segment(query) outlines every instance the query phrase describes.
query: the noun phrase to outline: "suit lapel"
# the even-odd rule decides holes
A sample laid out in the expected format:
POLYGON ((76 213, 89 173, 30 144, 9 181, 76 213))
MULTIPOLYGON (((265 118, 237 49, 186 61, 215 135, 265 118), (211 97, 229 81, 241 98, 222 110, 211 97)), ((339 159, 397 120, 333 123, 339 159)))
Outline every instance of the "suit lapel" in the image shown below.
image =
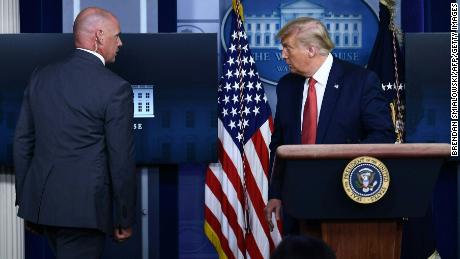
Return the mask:
POLYGON ((335 57, 330 71, 329 76, 324 95, 322 102, 319 120, 318 124, 317 133, 316 143, 319 144, 323 143, 323 140, 331 118, 333 114, 334 108, 336 104, 336 101, 343 86, 342 81, 343 71, 341 65, 335 57))
POLYGON ((291 110, 290 119, 291 123, 295 123, 292 129, 294 130, 293 135, 294 138, 293 143, 301 143, 301 126, 302 106, 304 86, 306 78, 302 76, 297 76, 291 84, 292 89, 290 99, 291 104, 288 106, 293 108, 292 112, 291 110))

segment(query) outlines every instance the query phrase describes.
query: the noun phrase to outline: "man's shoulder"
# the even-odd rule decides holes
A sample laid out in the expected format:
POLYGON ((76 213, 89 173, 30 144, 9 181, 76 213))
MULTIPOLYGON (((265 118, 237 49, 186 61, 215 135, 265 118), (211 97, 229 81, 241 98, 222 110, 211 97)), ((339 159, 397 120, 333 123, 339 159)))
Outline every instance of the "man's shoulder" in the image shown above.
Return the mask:
POLYGON ((63 62, 71 68, 79 66, 78 70, 73 72, 80 73, 86 73, 89 75, 91 75, 93 80, 101 80, 103 84, 103 82, 107 82, 115 84, 124 84, 128 82, 117 74, 105 66, 103 64, 97 57, 90 53, 81 50, 77 50, 63 62))
POLYGON ((306 78, 303 76, 296 74, 292 73, 288 73, 279 79, 278 84, 278 85, 283 84, 295 83, 302 82, 302 83, 305 82, 306 78))
POLYGON ((127 91, 127 89, 132 92, 130 83, 119 75, 115 73, 109 69, 103 66, 103 67, 99 69, 102 70, 98 74, 99 89, 102 91, 106 92, 110 95, 114 93, 118 93, 127 91))
POLYGON ((343 71, 344 75, 351 75, 361 77, 365 77, 370 75, 374 75, 376 74, 372 71, 362 66, 351 62, 336 58, 334 58, 334 63, 336 63, 336 66, 343 71))
POLYGON ((284 75, 278 82, 276 89, 277 94, 278 98, 279 101, 284 99, 288 100, 299 93, 303 88, 306 78, 300 75, 292 73, 291 73, 284 75))
MULTIPOLYGON (((77 66, 77 64, 82 63, 82 59, 76 55, 75 56, 75 52, 71 52, 73 53, 70 53, 66 56, 65 57, 58 60, 54 60, 46 64, 39 65, 34 69, 35 73, 41 74, 46 73, 50 73, 52 74, 59 71, 72 69, 72 68, 77 66)), ((92 68, 87 68, 90 69, 94 69, 92 68)))
POLYGON ((106 67, 101 62, 100 64, 93 60, 82 59, 75 55, 70 55, 59 61, 42 66, 36 68, 32 74, 32 78, 39 78, 47 80, 54 80, 59 77, 68 79, 64 83, 76 85, 87 86, 101 93, 106 93, 109 95, 114 92, 120 91, 128 85, 131 85, 126 80, 106 67), (80 79, 75 81, 75 78, 79 78, 80 79))
POLYGON ((109 80, 115 82, 123 83, 127 83, 127 81, 119 75, 114 72, 108 68, 103 66, 103 67, 100 68, 100 72, 102 79, 109 80))

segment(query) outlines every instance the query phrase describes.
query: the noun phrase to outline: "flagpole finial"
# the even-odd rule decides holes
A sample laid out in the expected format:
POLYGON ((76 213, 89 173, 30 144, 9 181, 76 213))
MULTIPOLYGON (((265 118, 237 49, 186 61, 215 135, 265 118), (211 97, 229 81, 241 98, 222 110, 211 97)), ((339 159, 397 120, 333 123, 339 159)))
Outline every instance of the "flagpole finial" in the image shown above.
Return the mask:
POLYGON ((402 38, 402 33, 395 21, 396 17, 396 1, 394 0, 380 0, 379 3, 387 7, 390 13, 390 30, 395 33, 398 38, 399 42, 402 42, 403 36, 402 38))
POLYGON ((380 4, 381 3, 389 8, 389 9, 394 8, 396 3, 395 4, 395 0, 380 0, 380 4))
POLYGON ((241 0, 232 0, 232 5, 233 9, 237 15, 241 18, 242 21, 244 21, 243 8, 242 3, 241 5, 241 0))

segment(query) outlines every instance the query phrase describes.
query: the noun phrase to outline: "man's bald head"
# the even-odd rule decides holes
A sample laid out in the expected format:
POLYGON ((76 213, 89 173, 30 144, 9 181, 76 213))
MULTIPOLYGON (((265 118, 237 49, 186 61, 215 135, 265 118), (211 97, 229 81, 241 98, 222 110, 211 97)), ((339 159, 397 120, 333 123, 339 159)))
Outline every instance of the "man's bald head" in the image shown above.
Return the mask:
POLYGON ((91 45, 94 40, 97 30, 101 29, 104 23, 110 20, 115 18, 111 13, 103 9, 94 7, 88 7, 80 12, 76 18, 74 22, 73 30, 75 43, 76 47, 88 48, 91 49, 95 46, 87 46, 90 41, 91 45))
POLYGON ((102 55, 106 62, 114 62, 118 49, 122 44, 119 38, 120 30, 118 20, 113 14, 106 10, 95 7, 88 7, 80 12, 76 18, 74 24, 73 29, 75 46, 78 48, 82 48, 94 51, 102 55))

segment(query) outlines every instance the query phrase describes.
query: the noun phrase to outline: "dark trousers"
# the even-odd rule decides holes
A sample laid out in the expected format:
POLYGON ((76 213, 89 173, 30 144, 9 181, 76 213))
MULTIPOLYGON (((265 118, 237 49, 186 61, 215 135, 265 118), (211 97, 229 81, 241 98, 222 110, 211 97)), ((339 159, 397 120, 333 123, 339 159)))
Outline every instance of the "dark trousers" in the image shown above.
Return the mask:
POLYGON ((308 219, 307 220, 294 218, 284 211, 283 212, 283 237, 292 236, 303 234, 307 234, 313 236, 322 240, 321 222, 320 220, 308 219))
POLYGON ((291 216, 283 209, 282 221, 283 227, 282 226, 283 232, 283 237, 285 237, 293 235, 299 235, 300 233, 300 229, 299 220, 291 216))
POLYGON ((93 229, 70 228, 64 227, 44 226, 44 234, 47 238, 52 249, 57 259, 79 259, 83 258, 88 259, 100 259, 102 254, 105 241, 105 234, 99 230, 93 229))

